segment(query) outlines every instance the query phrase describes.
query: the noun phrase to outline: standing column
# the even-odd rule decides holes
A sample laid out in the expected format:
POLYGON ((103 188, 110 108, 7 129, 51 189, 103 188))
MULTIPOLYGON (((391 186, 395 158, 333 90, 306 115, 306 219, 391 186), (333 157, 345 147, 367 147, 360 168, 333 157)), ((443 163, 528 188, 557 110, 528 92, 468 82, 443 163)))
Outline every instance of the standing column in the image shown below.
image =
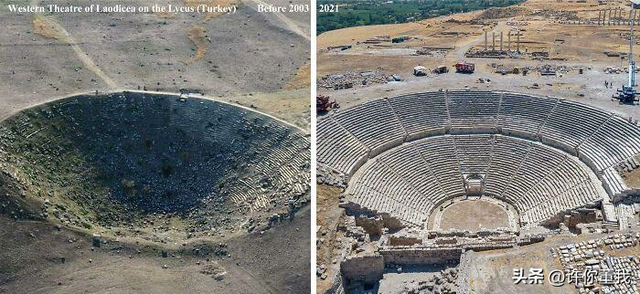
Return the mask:
POLYGON ((503 33, 501 30, 500 35, 500 50, 502 53, 503 49, 503 33))
POLYGON ((517 34, 517 51, 519 54, 520 50, 520 32, 518 29, 517 34))
POLYGON ((601 13, 603 11, 599 10, 598 9, 598 14, 597 25, 600 25, 601 13))
POLYGON ((620 8, 618 8, 618 12, 617 23, 619 25, 621 24, 622 16, 622 9, 620 8))
POLYGON ((484 43, 484 51, 486 52, 488 49, 488 37, 487 35, 488 33, 485 29, 484 36, 485 34, 484 43))
POLYGON ((611 25, 611 21, 612 11, 611 9, 608 9, 608 25, 611 25))
POLYGON ((496 31, 492 32, 492 50, 495 51, 496 51, 495 36, 496 38, 495 32, 496 31))
POLYGON ((511 49, 511 31, 508 31, 508 50, 510 53, 511 49))
POLYGON ((622 8, 618 8, 618 25, 622 24, 622 8))

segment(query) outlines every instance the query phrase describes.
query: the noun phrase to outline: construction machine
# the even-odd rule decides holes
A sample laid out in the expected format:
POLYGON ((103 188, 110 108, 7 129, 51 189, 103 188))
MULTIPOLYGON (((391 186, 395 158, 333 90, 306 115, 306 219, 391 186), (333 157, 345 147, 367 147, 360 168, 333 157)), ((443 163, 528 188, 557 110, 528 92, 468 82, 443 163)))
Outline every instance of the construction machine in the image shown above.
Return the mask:
POLYGON ((339 108, 339 105, 335 100, 331 101, 329 96, 318 95, 316 99, 316 109, 317 113, 321 113, 329 111, 331 109, 335 109, 339 108))
POLYGON ((425 67, 421 66, 415 66, 413 70, 413 75, 416 76, 426 76, 427 74, 427 69, 425 67))
POLYGON ((439 66, 434 69, 434 73, 439 74, 443 74, 448 72, 449 71, 448 67, 444 65, 441 65, 439 66))
MULTIPOLYGON (((628 72, 629 76, 627 85, 622 85, 622 89, 617 89, 617 93, 613 95, 613 98, 618 99, 622 103, 632 104, 638 101, 636 94, 636 67, 635 60, 633 55, 634 33, 634 25, 635 21, 630 21, 629 48, 629 67, 628 72)), ((631 0, 631 10, 637 8, 640 4, 640 0, 631 0)))

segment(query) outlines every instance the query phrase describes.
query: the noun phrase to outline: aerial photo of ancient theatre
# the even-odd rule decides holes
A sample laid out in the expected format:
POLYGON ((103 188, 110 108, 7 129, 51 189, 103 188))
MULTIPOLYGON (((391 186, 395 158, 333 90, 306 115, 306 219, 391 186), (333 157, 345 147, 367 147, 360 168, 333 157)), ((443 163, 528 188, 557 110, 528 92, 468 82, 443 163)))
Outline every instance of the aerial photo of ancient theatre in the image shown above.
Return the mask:
POLYGON ((316 276, 318 293, 640 293, 640 204, 640 109, 636 78, 638 57, 640 6, 627 0, 520 0, 318 1, 317 150, 318 215, 316 276))
POLYGON ((230 0, 24 1, 0 0, 0 217, 0 293, 147 293, 310 293, 311 283, 310 246, 310 18, 307 0, 230 0), (259 7, 272 5, 297 8, 278 12, 259 12, 259 7), (100 10, 91 12, 89 6, 100 3, 100 10))

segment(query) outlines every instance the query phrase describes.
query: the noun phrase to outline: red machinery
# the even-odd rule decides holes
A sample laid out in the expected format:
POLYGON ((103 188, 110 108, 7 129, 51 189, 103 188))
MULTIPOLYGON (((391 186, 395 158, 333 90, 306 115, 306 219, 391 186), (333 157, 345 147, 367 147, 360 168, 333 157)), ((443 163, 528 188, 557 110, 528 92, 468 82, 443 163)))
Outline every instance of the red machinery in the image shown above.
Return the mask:
POLYGON ((455 65, 456 69, 456 72, 463 73, 473 73, 475 70, 475 64, 471 63, 463 62, 459 62, 455 65))
POLYGON ((317 113, 325 112, 331 109, 335 109, 339 108, 339 104, 334 100, 335 101, 330 101, 328 96, 318 95, 316 99, 316 109, 317 113))

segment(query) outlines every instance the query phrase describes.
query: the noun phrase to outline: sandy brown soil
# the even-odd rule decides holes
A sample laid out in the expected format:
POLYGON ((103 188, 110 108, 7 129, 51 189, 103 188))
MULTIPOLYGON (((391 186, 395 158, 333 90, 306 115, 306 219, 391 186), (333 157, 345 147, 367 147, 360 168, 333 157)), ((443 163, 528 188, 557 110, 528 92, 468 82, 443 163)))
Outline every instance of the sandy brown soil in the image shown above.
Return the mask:
MULTIPOLYGON (((336 256, 340 251, 340 244, 338 239, 342 233, 336 231, 336 226, 341 223, 341 219, 344 215, 344 210, 338 207, 339 201, 340 189, 324 185, 318 185, 317 190, 317 226, 318 230, 316 233, 318 240, 316 245, 317 249, 317 266, 324 264, 327 268, 326 276, 331 277, 335 276, 339 270, 339 265, 332 262, 337 258, 336 256)), ((332 286, 332 279, 317 279, 317 289, 318 293, 323 293, 332 286)))
MULTIPOLYGON (((0 71, 3 108, 0 108, 0 120, 26 107, 75 93, 118 88, 159 90, 173 92, 185 89, 201 91, 210 96, 222 97, 235 96, 251 93, 277 93, 272 96, 263 96, 272 104, 278 104, 279 91, 293 80, 309 58, 310 46, 308 39, 292 31, 283 20, 292 20, 297 32, 308 32, 309 13, 288 13, 278 17, 256 11, 254 5, 238 2, 238 13, 221 15, 159 14, 57 14, 53 15, 11 14, 4 9, 0 11, 0 23, 7 29, 0 32, 0 64, 6 70, 0 71), (307 26, 300 25, 306 20, 307 26)), ((288 115, 298 109, 283 107, 284 119, 295 119, 288 115)), ((84 1, 69 0, 56 3, 60 5, 70 4, 85 5, 84 1)), ((162 4, 185 5, 182 0, 157 1, 162 4)), ((224 4, 230 1, 205 1, 203 2, 224 4)), ((308 103, 308 93, 299 99, 308 103)), ((290 3, 298 4, 304 2, 295 0, 290 3)), ((105 5, 118 3, 109 0, 105 5)))
POLYGON ((0 293, 187 293, 309 293, 309 228, 310 214, 308 209, 292 222, 281 225, 262 234, 257 233, 227 240, 228 256, 216 256, 203 250, 197 253, 192 249, 203 248, 204 243, 188 244, 176 250, 169 250, 156 247, 110 240, 100 248, 92 249, 90 237, 83 232, 71 231, 65 228, 57 229, 52 224, 32 221, 14 221, 0 215, 0 246, 5 249, 0 253, 0 293), (162 249, 171 252, 167 258, 160 257, 162 249))
POLYGON ((267 113, 292 123, 305 129, 309 130, 310 114, 309 98, 310 93, 308 88, 284 90, 273 93, 251 93, 228 97, 227 101, 245 106, 250 107, 262 112, 267 113), (275 99, 279 103, 274 103, 275 99))
POLYGON ((453 229, 475 231, 482 229, 494 229, 502 227, 509 227, 508 216, 504 210, 495 204, 484 201, 462 201, 448 207, 444 210, 440 225, 440 229, 444 230, 453 229))
MULTIPOLYGON (((622 173, 623 179, 627 185, 627 186, 632 187, 640 187, 640 171, 639 169, 635 169, 630 172, 626 172, 622 173)), ((638 157, 636 157, 637 161, 638 157)))
POLYGON ((640 170, 636 169, 629 173, 625 174, 625 178, 624 179, 626 184, 630 187, 639 187, 640 185, 640 170))
POLYGON ((471 257, 469 272, 471 276, 469 282, 470 293, 492 293, 496 291, 503 293, 573 293, 571 288, 572 286, 568 286, 557 288, 546 283, 542 285, 514 284, 512 278, 514 269, 523 268, 528 275, 529 268, 542 268, 546 274, 555 269, 560 269, 559 265, 555 265, 552 258, 544 246, 528 246, 518 250, 504 251, 493 251, 476 253, 474 252, 470 253, 471 257))

